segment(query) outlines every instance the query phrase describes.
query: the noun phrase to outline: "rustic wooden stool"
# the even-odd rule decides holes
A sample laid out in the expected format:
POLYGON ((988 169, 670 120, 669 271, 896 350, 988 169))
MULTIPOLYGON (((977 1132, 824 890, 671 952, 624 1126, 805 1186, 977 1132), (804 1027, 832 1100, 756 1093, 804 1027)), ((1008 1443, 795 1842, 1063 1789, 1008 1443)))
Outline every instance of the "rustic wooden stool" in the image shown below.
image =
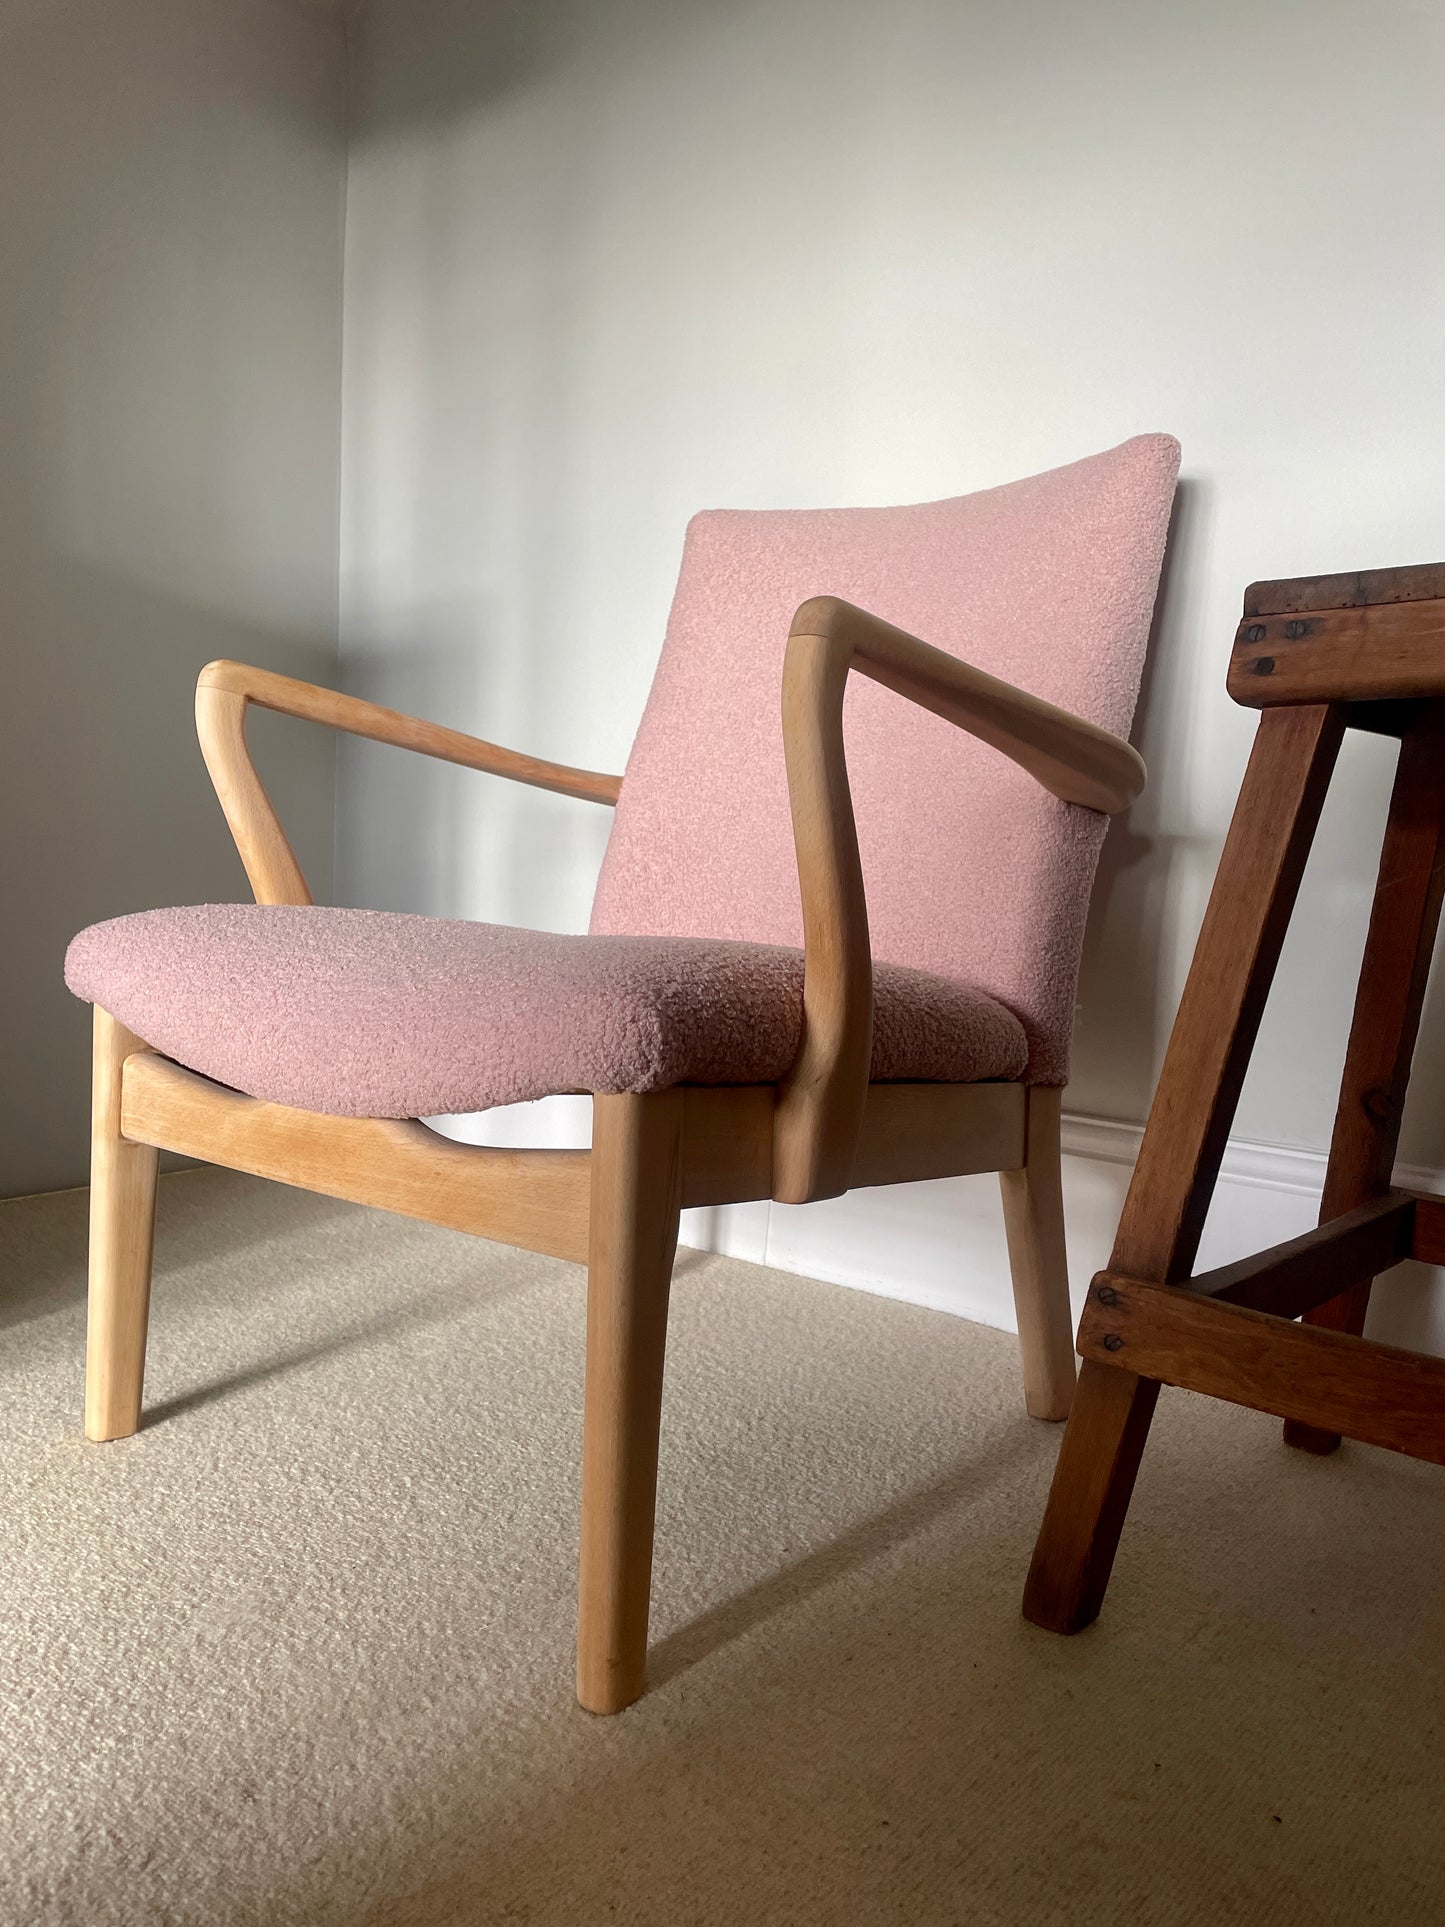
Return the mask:
POLYGON ((1092 1281, 1076 1344, 1084 1361, 1025 1595, 1025 1616, 1064 1633, 1091 1624, 1102 1603, 1161 1382, 1283 1416, 1288 1441, 1318 1454, 1334 1450, 1342 1435, 1445 1464, 1445 1360, 1379 1345, 1361 1337, 1372 1279, 1406 1257, 1445 1263, 1445 1202, 1391 1188, 1399 1125, 1445 885, 1445 564, 1254 584, 1247 592, 1226 686, 1236 701, 1263 710, 1108 1266, 1092 1281), (1401 744, 1316 1231, 1209 1273, 1191 1275, 1234 1112, 1343 733, 1348 726, 1398 736, 1401 744))

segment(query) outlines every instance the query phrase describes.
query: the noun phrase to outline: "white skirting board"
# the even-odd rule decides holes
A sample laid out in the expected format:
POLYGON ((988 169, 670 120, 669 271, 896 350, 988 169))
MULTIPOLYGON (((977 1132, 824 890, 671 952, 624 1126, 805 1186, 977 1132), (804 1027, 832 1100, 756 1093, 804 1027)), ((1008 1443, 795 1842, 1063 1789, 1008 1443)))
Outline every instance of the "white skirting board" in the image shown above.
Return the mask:
MULTIPOLYGON (((867 1190, 801 1207, 762 1203, 686 1212, 681 1232, 685 1243, 951 1312, 1004 1329, 1016 1329, 996 1177, 984 1176, 867 1190)), ((1326 1160, 1322 1153, 1236 1140, 1229 1145, 1201 1247, 1200 1268, 1220 1264, 1300 1234, 1316 1223, 1326 1160)), ((1063 1126, 1063 1179, 1071 1282, 1076 1318, 1092 1275, 1106 1264, 1141 1135, 1139 1127, 1068 1115, 1063 1126)), ((1411 1262, 1399 1267, 1376 1287, 1368 1335, 1396 1344, 1445 1356, 1445 1274, 1411 1262)), ((1400 1166, 1396 1180, 1407 1189, 1445 1191, 1445 1173, 1400 1166)))
MULTIPOLYGON (((762 1203, 693 1210, 683 1213, 682 1243, 943 1310, 1008 1330, 1016 1329, 997 1180, 985 1176, 864 1190, 802 1207, 762 1203)), ((1326 1159, 1321 1152, 1236 1140, 1228 1146, 1200 1254, 1200 1268, 1220 1264, 1297 1235, 1316 1224, 1326 1159)), ((1138 1126, 1066 1114, 1063 1125, 1063 1178, 1072 1292, 1077 1316, 1092 1275, 1105 1265, 1142 1133, 1138 1126)), ((1390 1273, 1374 1291, 1368 1335, 1399 1345, 1445 1356, 1445 1274, 1410 1262, 1390 1273)), ((585 1146, 590 1141, 590 1099, 559 1098, 436 1123, 465 1142, 585 1146)), ((1445 1172, 1400 1166, 1396 1178, 1405 1188, 1445 1193, 1445 1172)))

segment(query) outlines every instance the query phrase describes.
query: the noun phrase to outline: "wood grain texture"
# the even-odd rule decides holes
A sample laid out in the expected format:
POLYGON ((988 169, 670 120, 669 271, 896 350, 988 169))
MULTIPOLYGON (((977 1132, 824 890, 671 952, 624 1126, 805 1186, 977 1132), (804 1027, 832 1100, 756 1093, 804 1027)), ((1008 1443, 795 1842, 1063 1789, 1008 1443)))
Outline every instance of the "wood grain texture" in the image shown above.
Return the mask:
POLYGON ((1227 680, 1228 693, 1243 706, 1260 707, 1304 703, 1356 702, 1437 697, 1445 684, 1445 598, 1424 601, 1372 604, 1356 608, 1305 611, 1292 615, 1245 617, 1238 629, 1227 680))
POLYGON ((821 636, 794 634, 787 643, 782 696, 784 746, 802 903, 805 959, 803 1026, 798 1057, 780 1086, 774 1128, 773 1198, 797 1204, 843 1193, 849 1187, 869 1079, 872 1031, 872 964, 866 900, 844 752, 842 710, 850 659, 821 636))
POLYGON ((274 806, 254 766, 245 732, 246 698, 235 691, 206 683, 204 671, 196 692, 196 726, 203 759, 258 904, 308 905, 314 900, 274 806))
MULTIPOLYGON (((1414 1199, 1405 1192, 1390 1191, 1295 1238, 1192 1279, 1188 1288, 1217 1302, 1236 1304, 1293 1320, 1336 1295, 1389 1269, 1412 1254, 1416 1209, 1414 1199)), ((1116 1281, 1107 1272, 1094 1281, 1096 1286, 1116 1281)))
MULTIPOLYGON (((1029 1091, 1021 1084, 987 1082, 975 1084, 877 1083, 867 1085, 849 1188, 886 1185, 985 1172, 1011 1171, 1025 1163, 1025 1120, 1029 1091)), ((773 1086, 684 1086, 683 1207, 763 1200, 771 1194, 776 1091, 773 1086)))
POLYGON ((1403 737, 1382 845, 1321 1203, 1322 1222, 1385 1191, 1391 1183, 1412 1059, 1445 895, 1445 703, 1428 707, 1403 737))
POLYGON ((1314 707, 1269 711, 1261 720, 1179 1006, 1108 1269, 1157 1282, 1177 1282, 1191 1271, 1210 1197, 1342 735, 1343 721, 1335 709, 1314 707))
POLYGON ((608 805, 617 803, 622 777, 553 763, 348 695, 248 665, 218 659, 201 670, 198 686, 230 692, 257 706, 525 784, 608 805))
MULTIPOLYGON (((1251 1052, 1343 731, 1343 714, 1334 707, 1269 710, 1261 720, 1214 884, 1117 1232, 1108 1273, 1175 1284, 1189 1276, 1251 1052)), ((1157 1376, 1123 1359, 1087 1364, 1080 1377, 1025 1591, 1024 1615, 1056 1631, 1072 1632, 1091 1622, 1101 1606, 1157 1399, 1157 1376)))
MULTIPOLYGON (((133 1065, 125 1084, 123 1117, 126 1138, 274 1180, 417 1217, 582 1263, 586 1255, 587 1151, 513 1151, 457 1144, 416 1121, 333 1117, 245 1097, 151 1052, 133 1065)), ((857 1182, 878 1185, 1010 1168, 1024 1159, 1024 1087, 1007 1083, 958 1086, 901 1084, 869 1087, 857 1182)), ((682 1203, 689 1207, 767 1199, 771 1177, 774 1086, 708 1087, 678 1087, 684 1107, 682 1203)))
POLYGON ((131 1142, 122 1131, 122 1090, 125 1065, 145 1062, 145 1045, 99 1005, 93 1012, 93 1072, 88 1313, 86 1364, 85 1433, 94 1442, 128 1437, 137 1430, 141 1415, 152 1262, 158 1156, 150 1144, 131 1142))
POLYGON ((861 1125, 871 1048, 872 984, 867 908, 846 767, 842 715, 847 677, 855 669, 1003 752, 1064 801, 1108 812, 1125 808, 1144 784, 1144 766, 1136 751, 1119 738, 978 670, 838 598, 822 596, 803 603, 795 615, 785 655, 782 700, 784 742, 803 911, 805 946, 804 1028, 798 1059, 781 1087, 774 1137, 773 1197, 794 1204, 846 1190, 861 1125))
MULTIPOLYGON (((1391 1184, 1406 1093, 1445 892, 1445 704, 1426 705, 1402 737, 1359 979, 1320 1209, 1322 1223, 1385 1193, 1391 1184)), ((1364 1331, 1372 1280, 1368 1272, 1351 1279, 1340 1295, 1309 1309, 1306 1320, 1322 1327, 1359 1334, 1364 1331)), ((1311 1429, 1290 1421, 1285 1427, 1286 1442, 1320 1455, 1334 1450, 1341 1440, 1338 1431, 1311 1429)))
POLYGON ((582 1706, 598 1714, 615 1713, 639 1697, 644 1685, 667 1312, 680 1209, 684 1102, 678 1090, 647 1095, 598 1097, 594 1103, 576 1692, 582 1706))
POLYGON ((1085 1359, 1024 1591, 1023 1614, 1032 1623, 1066 1635, 1092 1624, 1101 1608, 1158 1397, 1159 1379, 1085 1359))
POLYGON ((802 604, 794 617, 790 636, 813 638, 847 660, 849 667, 938 715, 1009 757, 1061 800, 1110 814, 1126 809, 1144 787, 1146 769, 1137 751, 1122 738, 980 670, 837 597, 819 596, 802 604))
POLYGON ((258 903, 305 904, 313 901, 292 849, 252 761, 244 730, 247 705, 254 705, 522 783, 612 806, 620 794, 621 778, 543 761, 366 701, 247 665, 218 659, 201 670, 196 692, 196 723, 203 756, 258 903))
POLYGON ((1252 617, 1445 598, 1445 562, 1342 573, 1303 578, 1277 579, 1252 583, 1244 594, 1244 615, 1252 617))
POLYGON ((1413 1252, 1434 1256, 1445 1246, 1445 1209, 1389 1189, 1403 1101, 1445 884, 1445 705, 1433 700, 1394 715, 1402 743, 1317 1231, 1199 1278, 1188 1278, 1222 1149, 1346 714, 1344 704, 1266 710, 1226 845, 1108 1270, 1093 1281, 1078 1338, 1085 1364, 1031 1572, 1024 1610, 1040 1622, 1068 1632, 1088 1623, 1100 1607, 1160 1381, 1281 1414, 1291 1443, 1330 1451, 1342 1434, 1445 1463, 1445 1362, 1367 1343, 1359 1335, 1371 1278, 1413 1252))
POLYGON ((1073 1398, 1076 1375, 1062 1195, 1060 1134, 1062 1090, 1055 1088, 1035 1088, 1027 1092, 1025 1160, 1021 1168, 1001 1170, 1000 1183, 1025 1388, 1026 1409, 1032 1417, 1056 1422, 1067 1418, 1073 1398))
POLYGON ((773 1128, 776 1088, 771 1085, 751 1086, 680 1086, 684 1108, 682 1202, 685 1208, 767 1199, 772 1181, 773 1128))
POLYGON ((1030 1092, 1021 1084, 995 1082, 974 1084, 876 1083, 868 1086, 851 1181, 853 1188, 1017 1169, 1027 1160, 1026 1119, 1030 1092))
POLYGON ((327 1195, 393 1211, 575 1262, 587 1261, 588 1157, 587 1151, 495 1149, 458 1144, 413 1121, 334 1117, 298 1110, 232 1092, 153 1054, 129 1059, 121 1103, 121 1125, 125 1138, 327 1195))
POLYGON ((1416 1212, 1411 1256, 1421 1262, 1433 1265, 1445 1265, 1445 1198, 1415 1193, 1416 1212))
POLYGON ((1375 1344, 1352 1335, 1302 1324, 1180 1290, 1128 1280, 1112 1280, 1112 1302, 1101 1305, 1092 1290, 1080 1325, 1079 1348, 1083 1357, 1123 1377, 1137 1374, 1326 1429, 1338 1429, 1356 1440, 1445 1464, 1445 1360, 1375 1344))

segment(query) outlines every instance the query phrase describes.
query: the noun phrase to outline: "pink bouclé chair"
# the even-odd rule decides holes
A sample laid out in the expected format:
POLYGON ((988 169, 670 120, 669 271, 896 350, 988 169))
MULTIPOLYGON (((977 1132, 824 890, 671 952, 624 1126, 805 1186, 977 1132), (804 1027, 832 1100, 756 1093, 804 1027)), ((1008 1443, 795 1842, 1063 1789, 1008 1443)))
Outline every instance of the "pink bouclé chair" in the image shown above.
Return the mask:
POLYGON ((86 1433, 97 1441, 128 1436, 140 1424, 158 1147, 587 1264, 588 1294, 577 1692, 586 1708, 616 1712, 643 1691, 666 1316, 680 1208, 764 1198, 801 1203, 857 1187, 997 1170, 1001 1179, 1029 1412, 1062 1420, 1075 1382, 1059 1180, 1059 1121, 1084 920, 1107 814, 1128 806, 1145 774, 1128 742, 1177 471, 1178 444, 1153 434, 1067 467, 965 498, 903 508, 702 514, 691 524, 664 649, 624 779, 553 765, 330 691, 224 661, 202 671, 196 709, 203 753, 258 902, 141 912, 87 928, 69 948, 67 983, 95 1007, 92 1203, 86 1433), (566 936, 314 905, 245 746, 248 703, 617 808, 587 936, 566 936), (508 1150, 457 1145, 417 1120, 579 1090, 594 1095, 591 1151, 508 1150))

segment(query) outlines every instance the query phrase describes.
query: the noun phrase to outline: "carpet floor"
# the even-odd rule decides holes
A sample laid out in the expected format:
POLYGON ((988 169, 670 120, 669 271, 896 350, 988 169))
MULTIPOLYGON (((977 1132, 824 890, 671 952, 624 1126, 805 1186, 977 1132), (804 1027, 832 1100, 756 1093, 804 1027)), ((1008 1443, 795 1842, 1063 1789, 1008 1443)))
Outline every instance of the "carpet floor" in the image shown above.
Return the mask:
POLYGON ((1439 1471, 1355 1446, 1324 1462, 1286 1451, 1269 1419, 1166 1393, 1103 1620, 1070 1642, 1023 1624, 1018 1599, 1060 1434, 1023 1417, 1013 1340, 947 1316, 714 1257, 680 1253, 670 1338, 650 1694, 613 1721, 578 1711, 570 1692, 584 1283, 576 1268, 211 1170, 163 1180, 145 1429, 131 1441, 95 1448, 80 1437, 85 1196, 69 1193, 0 1207, 3 1579, 0 1583, 0 1919, 10 1927, 419 1927, 423 1923, 879 1923, 1022 1924, 1437 1923, 1444 1919, 1445 1556, 1439 1471))

